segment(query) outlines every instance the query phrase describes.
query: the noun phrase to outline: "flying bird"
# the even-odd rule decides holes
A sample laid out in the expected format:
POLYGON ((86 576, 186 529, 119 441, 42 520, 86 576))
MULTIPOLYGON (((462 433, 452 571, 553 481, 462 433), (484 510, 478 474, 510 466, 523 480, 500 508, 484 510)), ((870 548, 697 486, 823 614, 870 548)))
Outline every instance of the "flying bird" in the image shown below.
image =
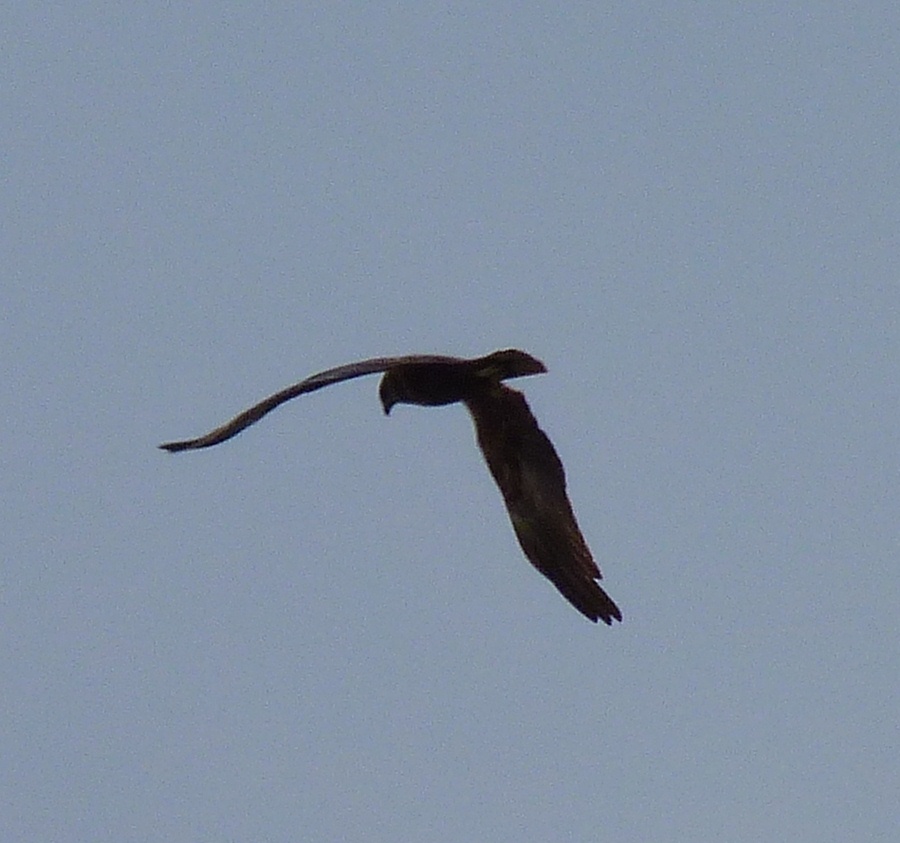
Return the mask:
POLYGON ((510 349, 471 359, 434 355, 417 355, 373 358, 330 369, 309 377, 270 396, 204 436, 195 439, 165 443, 158 447, 170 452, 206 448, 228 440, 286 401, 333 384, 370 374, 384 373, 378 391, 385 415, 398 403, 433 406, 463 402, 474 420, 478 444, 503 497, 518 541, 530 562, 549 579, 573 606, 593 622, 622 620, 620 609, 597 582, 602 576, 579 529, 567 494, 564 468, 553 445, 539 426, 522 394, 504 384, 503 380, 547 372, 543 363, 525 352, 510 349))

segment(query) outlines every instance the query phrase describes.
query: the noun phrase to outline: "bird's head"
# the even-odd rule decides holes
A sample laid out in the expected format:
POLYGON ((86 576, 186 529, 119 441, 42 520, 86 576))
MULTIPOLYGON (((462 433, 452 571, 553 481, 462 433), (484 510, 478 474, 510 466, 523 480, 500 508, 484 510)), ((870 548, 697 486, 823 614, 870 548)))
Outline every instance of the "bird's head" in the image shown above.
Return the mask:
POLYGON ((388 370, 381 379, 379 387, 379 396, 385 415, 389 415, 393 406, 404 401, 406 396, 401 375, 397 370, 388 370))

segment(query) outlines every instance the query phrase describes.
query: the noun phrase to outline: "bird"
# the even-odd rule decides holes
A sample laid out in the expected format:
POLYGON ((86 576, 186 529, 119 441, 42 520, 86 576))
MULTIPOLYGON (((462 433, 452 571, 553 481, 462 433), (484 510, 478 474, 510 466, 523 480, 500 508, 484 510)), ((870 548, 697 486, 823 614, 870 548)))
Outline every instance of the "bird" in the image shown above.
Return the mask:
POLYGON ((544 373, 548 370, 540 360, 518 349, 503 349, 475 359, 438 355, 412 355, 366 359, 319 372, 266 398, 202 437, 160 444, 160 448, 171 453, 210 447, 230 439, 282 404, 301 395, 341 382, 370 374, 383 373, 378 392, 385 416, 397 404, 435 406, 464 403, 474 421, 477 441, 489 469, 501 493, 515 533, 525 556, 579 612, 595 623, 601 620, 608 625, 622 620, 621 610, 598 583, 602 576, 577 523, 567 492, 564 467, 551 441, 540 428, 522 393, 502 383, 508 379, 544 373))

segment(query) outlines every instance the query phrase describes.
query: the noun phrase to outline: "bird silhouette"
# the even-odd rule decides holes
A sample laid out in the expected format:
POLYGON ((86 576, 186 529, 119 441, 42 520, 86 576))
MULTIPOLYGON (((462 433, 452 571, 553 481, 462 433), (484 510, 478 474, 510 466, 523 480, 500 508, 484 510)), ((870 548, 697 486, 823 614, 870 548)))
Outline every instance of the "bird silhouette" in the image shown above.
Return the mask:
POLYGON ((370 374, 384 373, 378 391, 385 415, 398 403, 437 406, 460 402, 466 405, 474 421, 478 444, 501 492, 520 546, 531 563, 556 586, 565 598, 591 621, 603 620, 608 625, 623 619, 619 608, 597 582, 602 577, 577 524, 567 493, 564 467, 552 443, 539 426, 522 394, 502 383, 507 379, 547 372, 543 363, 525 352, 509 349, 470 359, 436 355, 415 355, 373 358, 333 368, 311 376, 268 397, 207 434, 194 439, 164 443, 158 447, 170 452, 207 448, 230 439, 286 401, 339 382, 370 374))

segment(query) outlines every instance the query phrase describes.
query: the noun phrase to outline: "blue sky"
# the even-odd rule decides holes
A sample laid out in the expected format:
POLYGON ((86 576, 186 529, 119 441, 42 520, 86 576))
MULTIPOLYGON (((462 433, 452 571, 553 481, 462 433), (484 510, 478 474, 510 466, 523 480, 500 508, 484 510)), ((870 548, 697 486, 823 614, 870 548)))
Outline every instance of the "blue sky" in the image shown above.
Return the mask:
POLYGON ((898 517, 900 133, 898 12, 893 4, 433 4, 75 4, 9 9, 1 37, 3 149, 2 440, 0 822, 3 840, 108 841, 231 840, 627 841, 892 840, 896 832, 900 583, 898 517), (475 356, 503 347, 522 347, 547 363, 549 374, 518 382, 566 464, 573 507, 626 620, 612 629, 587 623, 523 559, 462 407, 380 411, 375 377, 338 386, 290 404, 232 442, 207 452, 167 456, 155 444, 204 432, 270 392, 321 369, 368 356, 427 352, 475 356))

